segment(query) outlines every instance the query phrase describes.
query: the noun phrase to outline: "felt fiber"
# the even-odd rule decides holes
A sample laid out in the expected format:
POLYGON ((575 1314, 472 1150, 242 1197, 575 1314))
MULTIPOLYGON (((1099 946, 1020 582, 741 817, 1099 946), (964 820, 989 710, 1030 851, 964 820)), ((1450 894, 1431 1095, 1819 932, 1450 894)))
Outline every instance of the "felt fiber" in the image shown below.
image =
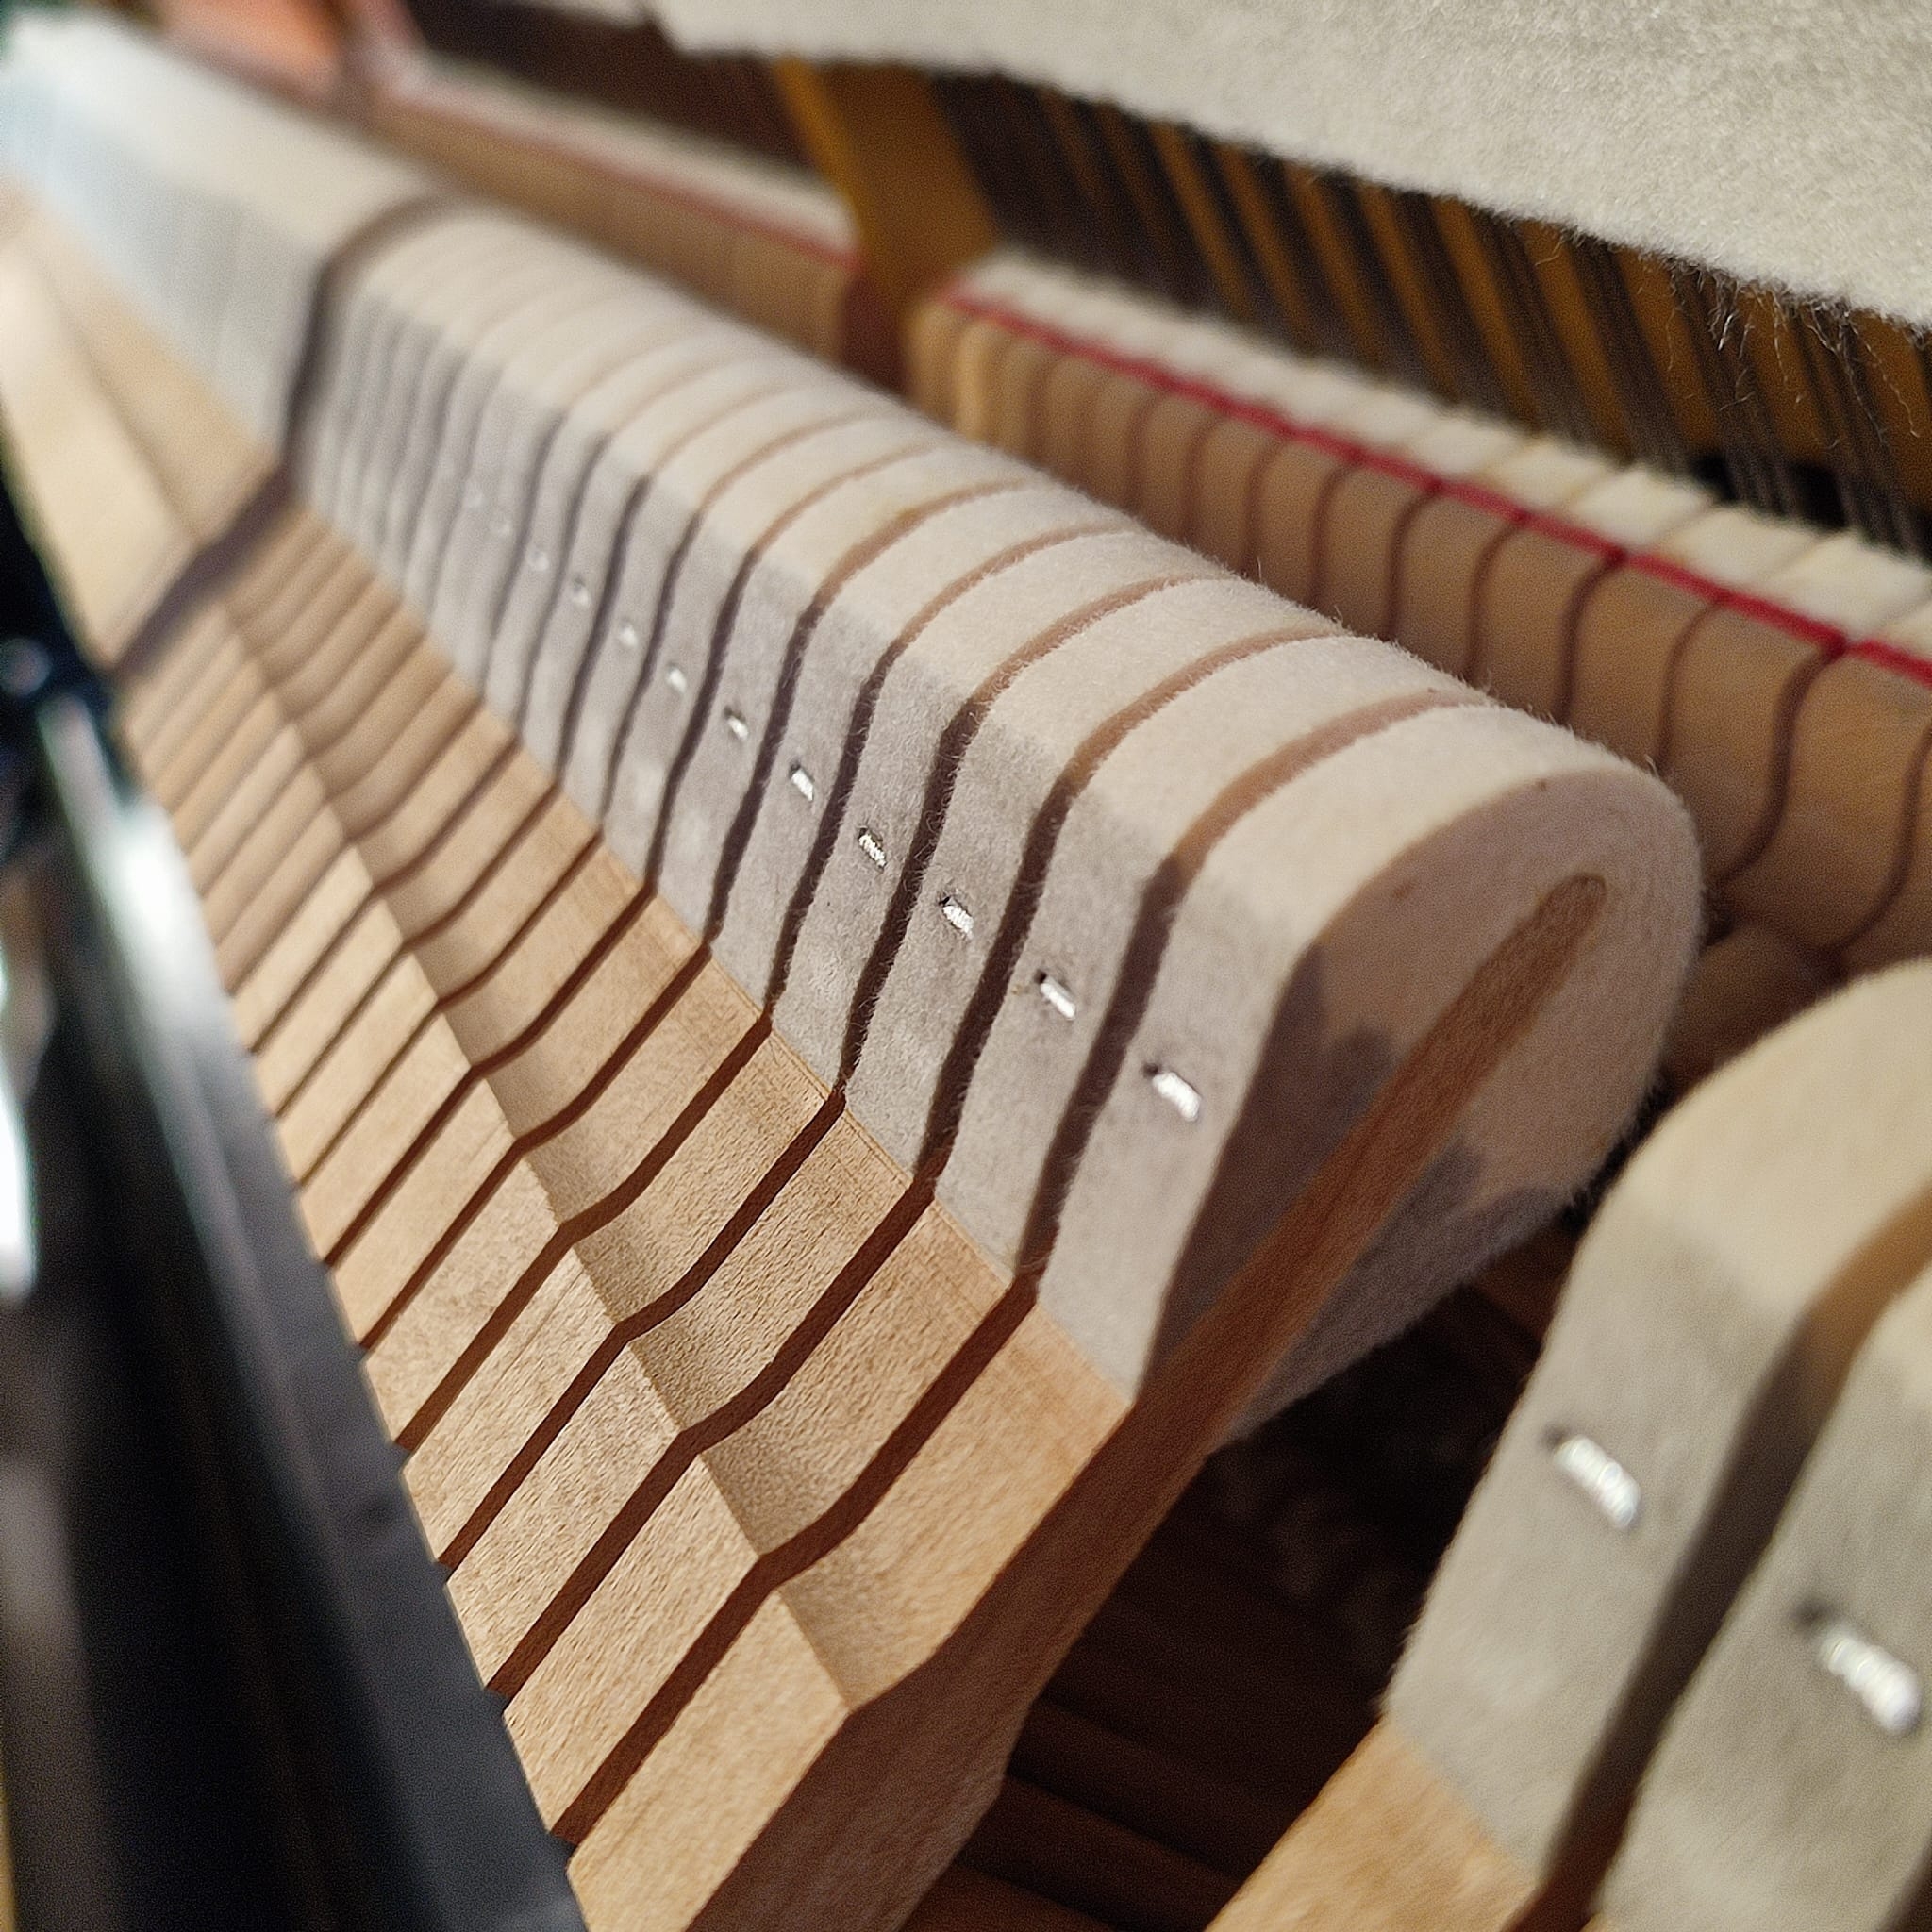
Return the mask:
POLYGON ((1388 184, 1461 197, 1498 213, 1540 218, 1818 298, 1868 308, 1924 325, 1932 313, 1932 13, 1911 0, 1837 6, 1825 0, 1685 0, 1640 10, 1612 0, 1446 0, 1424 8, 1385 0, 1071 0, 1050 7, 1012 0, 655 0, 653 10, 684 47, 1000 72, 1388 184))

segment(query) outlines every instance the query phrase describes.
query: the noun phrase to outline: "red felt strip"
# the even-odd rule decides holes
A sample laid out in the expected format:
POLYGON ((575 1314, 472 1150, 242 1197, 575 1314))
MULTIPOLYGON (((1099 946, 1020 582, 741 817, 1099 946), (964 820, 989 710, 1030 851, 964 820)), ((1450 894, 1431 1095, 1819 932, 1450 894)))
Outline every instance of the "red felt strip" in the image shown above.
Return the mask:
POLYGON ((1224 390, 1209 381, 1072 333, 954 283, 941 296, 955 309, 993 323, 1068 356, 1076 357, 1290 440, 1305 443, 1345 460, 1392 475, 1427 492, 1447 494, 1612 561, 1622 561, 1680 587, 1709 603, 1729 607, 1813 645, 1829 659, 1849 651, 1922 683, 1932 685, 1932 662, 1874 639, 1854 643, 1840 628, 1757 594, 1728 587, 1659 553, 1629 551, 1599 533, 1553 512, 1528 509, 1485 485, 1441 475, 1405 457, 1373 447, 1326 427, 1302 423, 1279 408, 1224 390))

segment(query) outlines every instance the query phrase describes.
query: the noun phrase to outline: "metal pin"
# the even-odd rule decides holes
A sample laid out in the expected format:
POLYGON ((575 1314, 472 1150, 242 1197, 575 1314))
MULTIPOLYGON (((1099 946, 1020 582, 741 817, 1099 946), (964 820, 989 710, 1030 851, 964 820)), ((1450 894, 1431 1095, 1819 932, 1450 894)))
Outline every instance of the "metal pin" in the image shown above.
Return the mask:
POLYGON ((1641 1509, 1641 1489, 1634 1477, 1598 1443, 1578 1432, 1554 1434, 1549 1444, 1556 1468, 1574 1484, 1617 1531, 1627 1533, 1638 1522, 1641 1509))
POLYGON ((674 662, 666 667, 665 677, 666 681, 675 693, 682 695, 688 688, 688 677, 682 667, 674 662))
POLYGON ((790 782, 793 790, 808 803, 814 803, 816 796, 816 783, 802 764, 794 762, 790 770, 790 782))
POLYGON ((738 741, 742 741, 748 737, 748 724, 741 713, 734 709, 727 708, 723 715, 723 721, 728 733, 738 741))
POLYGON ((627 650, 636 650, 641 642, 639 628, 633 620, 626 618, 620 623, 617 635, 620 644, 627 650))
POLYGON ((1041 997, 1062 1019, 1070 1022, 1075 1018, 1076 1007, 1071 991, 1060 980, 1043 971, 1037 975, 1036 986, 1041 997))
POLYGON ((1154 1092, 1175 1110, 1186 1123, 1192 1124, 1197 1121, 1202 1111, 1203 1102, 1200 1092, 1193 1085, 1171 1068, 1149 1067, 1148 1075, 1154 1092))
POLYGON ((882 843, 870 829, 861 827, 857 836, 857 842, 860 850, 876 868, 883 871, 887 864, 887 853, 882 843))
POLYGON ((955 896, 949 893, 941 898, 939 905, 942 917, 963 937, 971 939, 974 927, 973 913, 955 896))
POLYGON ((1907 1736, 1917 1728, 1923 1712, 1923 1688, 1918 1674, 1866 1635, 1840 1614, 1814 1610, 1800 1619, 1809 1629, 1813 1657, 1823 1671, 1848 1690, 1874 1724, 1889 1736, 1907 1736))

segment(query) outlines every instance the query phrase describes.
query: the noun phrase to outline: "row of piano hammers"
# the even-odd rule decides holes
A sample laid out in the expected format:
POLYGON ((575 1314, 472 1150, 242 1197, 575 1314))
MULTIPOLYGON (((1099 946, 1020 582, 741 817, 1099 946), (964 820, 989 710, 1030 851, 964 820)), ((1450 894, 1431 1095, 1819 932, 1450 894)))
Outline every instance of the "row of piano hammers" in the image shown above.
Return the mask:
MULTIPOLYGON (((1932 571, 1895 551, 1715 503, 1702 488, 1318 361, 1091 279, 1006 253, 962 273, 913 313, 908 386, 919 406, 1365 634, 1394 639, 1433 664, 1664 773, 1696 820, 1716 923, 1707 956, 1666 1057, 1679 1090, 1843 974, 1922 954, 1932 941, 1932 571)), ((670 168, 667 141, 562 100, 547 108, 484 77, 421 57, 378 61, 353 101, 360 119, 471 181, 597 238, 849 364, 867 362, 860 256, 848 225, 801 181, 780 193, 769 165, 691 148, 670 168), (754 310, 740 295, 747 249, 761 291, 754 310)))
MULTIPOLYGON (((1728 1002, 1769 1020, 1841 974, 1924 954, 1932 941, 1932 569, 1895 551, 1716 502, 1700 487, 1371 378, 1012 252, 960 273, 913 314, 907 385, 918 406, 969 436, 1013 453, 1363 635, 1393 639, 1438 667, 1662 772, 1693 813, 1723 936, 1738 935, 1708 970, 1728 1002)), ((863 363, 858 249, 837 211, 760 163, 687 151, 567 101, 544 110, 501 86, 422 58, 379 62, 360 94, 362 118, 473 182, 581 229, 824 355, 863 363)), ((1701 1072, 1707 1041, 1686 1042, 1687 1063, 1701 1072)))
POLYGON ((1367 635, 1394 638, 1433 664, 1662 772, 1693 813, 1712 892, 1727 920, 1761 924, 1818 958, 1855 972, 1925 952, 1932 932, 1932 570, 1896 551, 1714 502, 1701 488, 1241 339, 1236 333, 1015 258, 992 259, 956 280, 918 319, 912 388, 923 405, 962 429, 1022 455, 1367 635))
MULTIPOLYGON (((12 470, 90 645, 120 673, 125 743, 175 825, 316 1251, 326 1260, 467 1637, 596 1928, 975 1922, 931 1889, 990 1800, 1028 1702, 1212 1446, 1359 1356, 1563 1201, 1601 1162, 1649 1080, 1695 939, 1699 871, 1689 820, 1657 778, 1306 609, 672 291, 100 26, 30 35, 0 79, 10 190, 0 264, 0 411, 12 470)), ((1617 1925, 1890 1925, 1915 1896, 1932 1833, 1914 1658, 1932 1653, 1924 1583, 1932 1261, 1932 974, 1909 965, 1843 992, 1698 1090, 1641 1148, 1595 1221, 1539 1370, 1447 1562, 1377 1730, 1223 1917, 1224 1926, 1495 1926, 1583 1918, 1598 1874, 1617 1925)))

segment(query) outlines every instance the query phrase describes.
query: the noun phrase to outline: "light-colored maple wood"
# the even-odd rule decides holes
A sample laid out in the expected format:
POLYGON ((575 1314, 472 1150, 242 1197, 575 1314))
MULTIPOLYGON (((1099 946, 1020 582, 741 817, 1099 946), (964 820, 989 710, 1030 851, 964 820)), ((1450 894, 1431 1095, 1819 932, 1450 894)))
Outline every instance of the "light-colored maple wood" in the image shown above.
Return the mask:
MULTIPOLYGON (((587 396, 544 389, 560 344, 602 342, 603 273, 477 226, 474 239, 358 285, 356 330, 322 388, 332 429, 310 478, 348 541, 277 533, 304 591, 250 586, 240 655, 187 678, 222 720, 171 744, 168 774, 208 840, 234 787, 264 801, 254 827, 204 858, 211 926, 243 1003, 308 1221, 396 1434, 480 1666, 501 1686, 539 1804, 575 1840, 577 1884, 598 1924, 891 1923, 912 1907, 991 1799, 1027 1704, 1183 1482, 1306 1338, 1313 1374, 1424 1292, 1358 1267, 1386 1224, 1446 1255, 1419 1183, 1443 1158, 1474 1159, 1471 1220, 1588 1171, 1641 1079, 1687 940, 1690 876, 1682 825, 1655 787, 1371 645, 1321 640, 1322 625, 811 372, 748 357, 720 391, 608 462, 582 442, 586 607, 630 617, 662 655, 626 667, 619 632, 555 599, 528 631, 531 669, 582 693, 546 741, 566 784, 452 710, 417 779, 376 791, 384 760, 441 692, 436 649, 491 668, 502 625, 467 582, 515 558, 464 526, 467 472, 587 396), (981 1249, 979 1209, 932 1199, 946 1127, 924 1149, 894 1110, 904 1094, 969 1124, 1011 969, 1038 1006, 1028 937, 1034 875, 1093 1025, 1105 971, 1148 1013, 1100 1037, 1057 1046, 1052 1087, 1082 1138, 1016 1136, 982 1195, 1024 1209, 1041 1161, 1058 1161, 1052 1253, 1038 1281, 981 1249), (1288 1169, 1248 1095, 1315 1090, 1330 1028, 1388 1041, 1367 1084, 1307 1112, 1304 1166, 1288 1169), (730 917, 770 792, 825 813, 755 889, 798 910, 792 937, 730 917), (1207 796, 1134 778, 1143 751, 1232 724, 1220 748, 1242 769, 1207 796), (711 933, 791 973, 775 1024, 697 941, 711 933), (1312 1033, 1274 1032, 1311 943, 1333 979, 1312 1033), (1196 1086, 1150 1087, 1141 1025, 1161 1029, 1196 1086), (1105 915, 1077 921, 1054 860, 1079 848, 1105 915), (1582 1038, 1600 1061, 1552 1120, 1551 1072, 1582 1038), (1255 953, 1261 1011, 1228 1009, 1228 946, 1255 953), (1233 681, 1264 662, 1306 701, 1271 712, 1233 681), (982 909, 983 928, 925 903, 949 881, 982 909), (1141 893, 1177 840, 1173 906, 1141 893), (797 784, 791 732, 826 732, 797 784), (979 945, 939 954, 916 914, 979 945), (427 645, 377 577, 428 617, 427 645), (1197 1218, 1222 1244, 1191 1262, 1197 1218)), ((1191 527, 1208 425, 1125 376, 1094 397, 1102 462, 1123 498, 1191 527)), ((509 457, 512 525, 565 477, 509 457)), ((1311 532, 1349 478, 1388 473, 1341 469, 1316 486, 1311 532)))
POLYGON ((1421 506, 1411 521, 1402 547, 1392 628, 1405 645, 1453 675, 1467 675, 1477 659, 1477 611, 1479 589, 1500 548, 1514 528, 1509 519, 1486 507, 1444 493, 1421 506))
POLYGON ((207 544, 221 536, 270 475, 273 453, 244 430, 192 373, 184 368, 124 304, 113 300, 78 248, 49 223, 32 225, 24 239, 67 326, 123 416, 131 438, 150 463, 168 500, 194 541, 207 544))
POLYGON ((1536 1879, 1488 1837, 1481 1824, 1391 1723, 1383 1721, 1212 1924, 1212 1932, 1357 1932, 1372 1925, 1391 1932, 1455 1932, 1509 1927, 1537 1894, 1536 1879))
POLYGON ((703 1919, 775 1910, 779 1891, 837 1884, 876 1859, 877 1830, 903 1845, 909 1824, 941 1801, 974 1812, 990 1799, 1009 1735, 991 1710, 1037 1641, 1056 1652, 1063 1618, 1075 1628, 1086 1606, 1066 1596, 1092 1551, 1058 1543, 1059 1529, 1082 1545, 1098 1511, 1160 1509, 1164 1489, 1145 1461, 1173 1421, 1171 1400, 1193 1406, 1223 1320, 1283 1319, 1280 1263, 1291 1253, 1324 1267, 1316 1225, 1346 1243, 1351 1214, 1338 1200, 1339 1219, 1304 1223, 1253 1273, 1254 1299, 1224 1301, 1130 1410, 1075 1367, 1079 1359, 1039 1310, 1018 1314, 1017 1324, 882 1503, 832 1552, 749 1618, 737 1641, 579 1851, 574 1875, 591 1910, 623 1923, 667 1923, 694 1909, 713 1885, 724 1887, 703 1919), (758 1681, 766 1690, 762 1775, 789 1782, 806 1771, 799 1748, 817 1757, 808 1780, 785 1807, 786 1831, 725 1865, 741 1826, 714 1809, 708 1834, 659 1840, 681 1847, 675 1869, 656 1883, 664 1907, 644 1920, 620 1901, 634 1897, 642 1826, 681 1817, 690 1802, 713 1808, 724 1795, 700 1769, 758 1681), (847 1588, 863 1578, 892 1579, 896 1629, 880 1628, 855 1650, 823 1618, 847 1588), (890 1751, 890 1791, 874 1789, 866 1805, 875 1824, 860 1845, 850 1807, 872 1778, 852 1782, 857 1764, 890 1751), (956 1520, 941 1500, 966 1481, 980 1501, 943 1549, 914 1523, 956 1520), (948 1641, 947 1597, 962 1587, 979 1605, 948 1641), (1041 1522, 1021 1564, 1003 1554, 1032 1521, 1041 1522), (838 1726, 835 1711, 855 1694, 870 1700, 838 1726), (1078 1499, 1038 1516, 1070 1481, 1078 1499), (912 1676, 900 1675, 935 1641, 943 1643, 912 1676), (836 1834, 820 1805, 846 1812, 836 1834), (812 1630, 809 1666, 794 1647, 812 1630), (836 1869, 812 1875, 828 1853, 836 1869), (920 1718, 904 1707, 916 1695, 920 1718))
POLYGON ((1674 1020, 1664 1057, 1664 1071, 1679 1093, 1687 1091, 1818 999, 1833 982, 1826 964, 1767 925, 1745 924, 1704 949, 1674 1020))
POLYGON ((8 420, 8 441, 25 499, 23 508, 84 634, 104 660, 112 663, 130 642, 141 618, 190 556, 191 542, 141 450, 96 386, 93 374, 69 335, 44 282, 16 238, 0 265, 0 328, 10 347, 6 370, 0 373, 0 406, 8 420))
POLYGON ((1424 405, 1407 418, 1358 385, 1349 401, 1288 358, 1241 348, 1151 303, 1095 296, 1090 283, 999 256, 922 308, 915 394, 959 427, 1038 458, 1095 492, 1131 506, 1292 595, 1330 606, 1357 625, 1380 625, 1432 661, 1663 769, 1695 812, 1726 906, 1804 948, 1836 949, 1871 965, 1924 950, 1922 854, 1932 842, 1916 825, 1921 748, 1905 722, 1919 706, 1908 662, 1923 652, 1914 623, 1928 588, 1924 570, 1877 547, 1711 505, 1701 491, 1641 469, 1613 471, 1560 445, 1424 405), (1340 486, 1360 467, 1323 441, 1330 426, 1450 486, 1404 512, 1400 476, 1340 486), (1286 419, 1309 425, 1311 437, 1284 442, 1236 412, 1271 375, 1281 379, 1286 419), (1884 770, 1841 749, 1855 735, 1840 690, 1893 722, 1884 770), (1344 567, 1364 575, 1344 608, 1317 584, 1331 492, 1344 567), (1837 637, 1875 636, 1899 656, 1859 658, 1809 694, 1837 637), (1507 506, 1557 520, 1517 526, 1507 506), (1394 542, 1393 605, 1380 559, 1394 542), (1191 381, 1197 364, 1211 371, 1207 395, 1191 381))
POLYGON ((773 74, 802 145, 820 173, 841 192, 857 228, 869 277, 895 328, 902 328, 916 301, 936 280, 991 247, 997 234, 994 220, 925 79, 905 69, 812 65, 788 58, 774 63, 773 74))
POLYGON ((1627 567, 1609 572, 1594 588, 1578 613, 1569 721, 1573 726, 1631 758, 1653 762, 1662 757, 1669 730, 1673 668, 1683 641, 1710 608, 1709 600, 1691 589, 1641 569, 1627 567))

